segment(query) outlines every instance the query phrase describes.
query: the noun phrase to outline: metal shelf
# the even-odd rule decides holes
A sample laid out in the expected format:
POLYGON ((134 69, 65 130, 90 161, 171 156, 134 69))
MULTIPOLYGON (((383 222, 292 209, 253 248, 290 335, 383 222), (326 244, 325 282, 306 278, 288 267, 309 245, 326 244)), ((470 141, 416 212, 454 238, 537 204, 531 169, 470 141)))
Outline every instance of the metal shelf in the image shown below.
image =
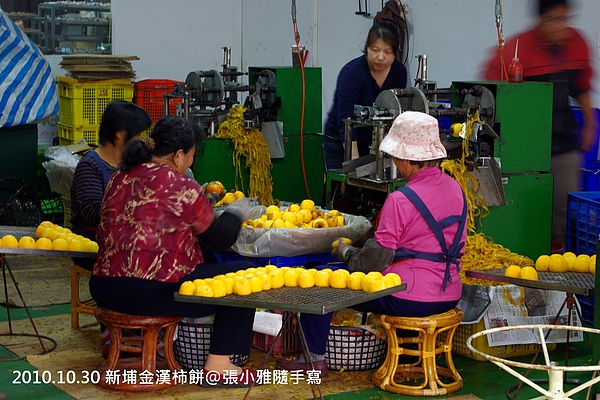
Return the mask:
MULTIPOLYGON (((38 45, 44 54, 74 53, 95 51, 101 49, 111 42, 110 35, 110 16, 102 15, 110 12, 110 3, 89 4, 82 2, 49 2, 39 4, 35 28, 40 31, 38 45), (81 11, 93 12, 91 17, 79 16, 81 11), (95 49, 89 48, 82 43, 95 43, 95 49), (72 17, 68 14, 78 14, 72 17)), ((100 53, 107 53, 102 49, 100 53)))
POLYGON ((78 25, 91 26, 110 27, 110 21, 106 19, 106 20, 101 21, 89 19, 88 20, 81 18, 83 19, 59 19, 56 21, 56 25, 64 25, 62 26, 71 25, 78 25))

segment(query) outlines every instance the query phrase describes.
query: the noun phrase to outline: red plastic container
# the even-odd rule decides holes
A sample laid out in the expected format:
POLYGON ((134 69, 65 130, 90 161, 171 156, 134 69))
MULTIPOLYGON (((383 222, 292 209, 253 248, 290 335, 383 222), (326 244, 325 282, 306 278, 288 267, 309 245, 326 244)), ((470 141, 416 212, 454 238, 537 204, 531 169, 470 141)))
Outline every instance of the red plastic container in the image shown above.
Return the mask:
MULTIPOLYGON (((162 79, 148 79, 134 83, 134 89, 133 102, 146 110, 154 123, 164 115, 164 99, 163 94, 172 92, 176 84, 184 84, 184 82, 162 79)), ((171 98, 169 101, 169 114, 173 116, 176 112, 177 103, 183 101, 183 99, 177 98, 171 98)))

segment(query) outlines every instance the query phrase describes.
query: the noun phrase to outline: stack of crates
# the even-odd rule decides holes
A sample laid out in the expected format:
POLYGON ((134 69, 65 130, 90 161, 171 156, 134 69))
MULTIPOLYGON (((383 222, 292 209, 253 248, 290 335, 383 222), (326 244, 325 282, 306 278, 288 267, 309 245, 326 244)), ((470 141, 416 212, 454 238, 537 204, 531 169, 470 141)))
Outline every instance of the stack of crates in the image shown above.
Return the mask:
MULTIPOLYGON (((583 161, 580 166, 579 186, 581 191, 590 192, 600 190, 600 153, 598 137, 600 136, 600 109, 593 109, 593 114, 596 121, 596 127, 595 142, 592 149, 590 151, 583 153, 583 161)), ((581 109, 577 108, 572 108, 573 114, 579 125, 581 127, 583 123, 583 115, 581 109)), ((579 129, 577 135, 581 134, 579 129)))
POLYGON ((59 112, 58 135, 61 145, 68 146, 84 138, 88 145, 99 145, 98 133, 102 115, 108 104, 114 100, 122 100, 131 102, 133 98, 134 86, 129 78, 95 81, 80 81, 71 77, 59 76, 56 80, 59 97, 59 112))
POLYGON ((582 254, 592 255, 596 254, 596 248, 600 231, 600 192, 596 191, 592 192, 572 192, 567 194, 567 230, 566 247, 567 251, 573 252, 577 255, 582 254))
MULTIPOLYGON (((146 110, 151 118, 154 125, 161 117, 165 115, 165 111, 164 94, 168 94, 172 93, 174 88, 178 84, 184 85, 184 82, 164 79, 148 79, 139 81, 134 84, 134 91, 133 102, 146 110)), ((169 115, 176 115, 177 109, 177 103, 181 103, 184 99, 180 98, 169 98, 169 115)), ((142 137, 150 133, 151 128, 142 134, 142 137)))
MULTIPOLYGON (((578 255, 580 254, 595 255, 600 233, 600 191, 593 191, 591 192, 572 192, 567 194, 568 203, 567 218, 567 232, 566 249, 578 255)), ((576 294, 577 299, 579 300, 583 321, 589 325, 593 325, 594 311, 594 295, 586 296, 576 294)))

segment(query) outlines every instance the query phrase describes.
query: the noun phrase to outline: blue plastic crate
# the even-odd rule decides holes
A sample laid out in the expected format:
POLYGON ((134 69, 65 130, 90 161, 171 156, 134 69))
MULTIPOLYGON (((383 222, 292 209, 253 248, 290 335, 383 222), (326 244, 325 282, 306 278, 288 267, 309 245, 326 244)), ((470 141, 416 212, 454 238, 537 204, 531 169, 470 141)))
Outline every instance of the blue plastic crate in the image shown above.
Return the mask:
MULTIPOLYGON (((592 109, 596 120, 596 140, 592 149, 584 154, 585 161, 600 161, 600 153, 598 137, 600 137, 600 109, 592 109)), ((576 107, 572 107, 573 114, 578 124, 580 128, 583 122, 583 117, 581 109, 576 107)), ((579 135, 579 131, 575 134, 579 135)))
POLYGON ((594 326, 593 318, 594 320, 594 302, 595 300, 594 295, 587 296, 576 294, 576 297, 579 303, 582 315, 582 319, 584 323, 594 326))
POLYGON ((600 191, 600 162, 587 161, 582 164, 580 169, 579 186, 582 191, 600 191))
POLYGON ((290 257, 276 256, 278 257, 250 257, 242 256, 234 252, 223 252, 219 253, 216 253, 217 262, 244 261, 248 261, 258 266, 264 266, 270 264, 280 267, 289 266, 302 266, 306 268, 311 268, 320 265, 324 265, 333 262, 338 262, 338 260, 329 253, 312 254, 308 255, 302 255, 290 257))
POLYGON ((568 194, 567 227, 567 232, 566 249, 576 254, 586 254, 591 255, 596 254, 596 248, 598 240, 598 235, 600 231, 600 192, 572 192, 568 194))

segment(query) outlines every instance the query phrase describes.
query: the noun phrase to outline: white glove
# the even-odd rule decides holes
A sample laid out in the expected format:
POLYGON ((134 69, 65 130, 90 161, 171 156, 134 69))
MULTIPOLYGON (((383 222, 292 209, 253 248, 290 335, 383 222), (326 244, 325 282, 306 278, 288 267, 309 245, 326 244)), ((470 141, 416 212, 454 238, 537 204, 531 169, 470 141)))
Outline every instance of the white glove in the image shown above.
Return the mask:
POLYGON ((247 220, 250 216, 251 212, 250 199, 248 198, 242 198, 235 201, 227 206, 224 212, 233 214, 239 218, 241 224, 242 223, 247 220))

